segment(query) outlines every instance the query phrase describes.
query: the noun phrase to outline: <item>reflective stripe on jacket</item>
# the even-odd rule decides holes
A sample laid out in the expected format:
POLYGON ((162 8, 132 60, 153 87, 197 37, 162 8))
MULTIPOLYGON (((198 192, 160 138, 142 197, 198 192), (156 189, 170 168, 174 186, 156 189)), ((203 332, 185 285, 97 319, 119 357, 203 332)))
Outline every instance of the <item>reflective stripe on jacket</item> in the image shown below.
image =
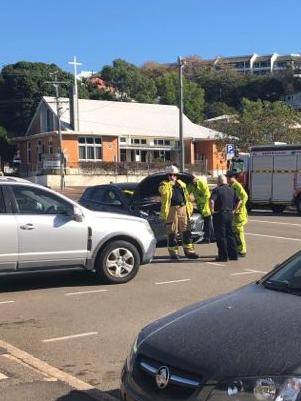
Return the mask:
POLYGON ((211 194, 210 191, 208 184, 205 180, 199 179, 198 179, 196 183, 189 184, 187 188, 189 193, 193 193, 197 206, 199 211, 203 217, 207 217, 211 215, 210 207, 209 203, 211 194))
MULTIPOLYGON (((172 195, 173 185, 172 181, 166 180, 161 182, 159 188, 159 192, 161 196, 161 211, 160 216, 162 220, 166 221, 170 210, 171 202, 172 195)), ((193 210, 193 206, 190 200, 186 185, 183 181, 179 180, 177 180, 178 185, 179 184, 183 191, 187 213, 189 217, 192 215, 193 210)))

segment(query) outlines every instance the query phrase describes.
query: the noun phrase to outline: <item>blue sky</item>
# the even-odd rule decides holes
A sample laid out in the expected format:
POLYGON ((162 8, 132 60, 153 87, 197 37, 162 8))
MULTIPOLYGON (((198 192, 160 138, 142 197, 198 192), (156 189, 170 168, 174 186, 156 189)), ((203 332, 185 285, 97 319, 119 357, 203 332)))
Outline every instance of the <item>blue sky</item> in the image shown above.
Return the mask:
POLYGON ((148 0, 89 0, 85 1, 57 0, 3 0, 1 4, 0 41, 0 67, 22 60, 55 63, 65 70, 71 69, 67 62, 75 55, 83 63, 82 70, 99 71, 104 64, 110 64, 115 58, 122 58, 141 66, 145 61, 172 62, 179 55, 186 56, 196 54, 204 58, 210 58, 219 55, 239 55, 252 53, 265 54, 274 52, 281 53, 301 53, 301 0, 148 0))

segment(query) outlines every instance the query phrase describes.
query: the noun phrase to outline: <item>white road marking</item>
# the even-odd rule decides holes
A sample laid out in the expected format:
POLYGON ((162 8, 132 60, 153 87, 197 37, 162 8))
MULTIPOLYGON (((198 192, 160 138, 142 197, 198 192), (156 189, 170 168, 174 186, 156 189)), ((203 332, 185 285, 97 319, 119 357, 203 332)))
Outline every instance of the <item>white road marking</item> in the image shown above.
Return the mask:
POLYGON ((300 226, 301 228, 301 224, 295 223, 281 222, 271 221, 259 220, 253 219, 249 219, 249 222, 254 222, 263 223, 274 224, 285 225, 296 226, 300 226))
POLYGON ((243 272, 240 272, 231 274, 231 276, 237 276, 241 275, 254 274, 254 273, 256 274, 260 273, 261 274, 265 274, 268 272, 264 271, 260 271, 251 269, 247 269, 243 272))
POLYGON ((222 264, 213 262, 206 262, 206 263, 211 265, 220 267, 224 267, 226 265, 222 264))
POLYGON ((278 236, 273 236, 264 234, 250 233, 248 232, 244 234, 250 236, 255 236, 271 238, 285 240, 296 241, 301 242, 301 239, 299 238, 294 238, 278 236))
POLYGON ((60 381, 65 383, 71 387, 79 391, 89 391, 89 396, 93 399, 100 401, 118 401, 118 399, 109 395, 105 393, 93 386, 61 370, 56 368, 37 358, 24 351, 19 349, 8 343, 0 339, 0 347, 6 349, 8 353, 24 363, 40 371, 42 374, 56 378, 60 381))
POLYGON ((161 285, 175 283, 184 282, 191 281, 191 279, 189 278, 187 279, 183 279, 170 281, 162 282, 156 282, 155 285, 161 285))
POLYGON ((0 380, 9 379, 7 378, 9 377, 4 374, 0 372, 0 380))
POLYGON ((2 356, 10 360, 27 368, 28 369, 32 370, 37 373, 39 374, 43 373, 41 374, 45 377, 43 379, 44 381, 53 382, 58 381, 58 379, 47 374, 42 372, 33 366, 31 366, 25 363, 21 360, 10 354, 4 354, 0 356, 2 356))
POLYGON ((59 341, 71 339, 83 337, 94 335, 96 335, 99 333, 97 332, 86 332, 88 333, 83 333, 72 335, 60 337, 47 339, 44 340, 40 340, 44 343, 47 343, 59 341))
POLYGON ((8 300, 6 301, 0 301, 0 304, 8 304, 16 302, 13 300, 8 300))
POLYGON ((72 296, 88 294, 97 293, 107 292, 109 290, 105 289, 101 289, 97 290, 83 291, 67 293, 64 295, 68 296, 72 296))

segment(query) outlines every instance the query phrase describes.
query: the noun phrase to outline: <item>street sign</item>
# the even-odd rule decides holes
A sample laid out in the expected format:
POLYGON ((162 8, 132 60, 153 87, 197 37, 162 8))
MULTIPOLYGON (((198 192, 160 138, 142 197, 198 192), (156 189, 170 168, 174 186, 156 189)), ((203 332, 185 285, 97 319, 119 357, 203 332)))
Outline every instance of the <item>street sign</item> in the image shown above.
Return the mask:
POLYGON ((229 160, 233 158, 235 153, 235 145, 233 144, 227 144, 226 147, 226 156, 227 160, 229 160))

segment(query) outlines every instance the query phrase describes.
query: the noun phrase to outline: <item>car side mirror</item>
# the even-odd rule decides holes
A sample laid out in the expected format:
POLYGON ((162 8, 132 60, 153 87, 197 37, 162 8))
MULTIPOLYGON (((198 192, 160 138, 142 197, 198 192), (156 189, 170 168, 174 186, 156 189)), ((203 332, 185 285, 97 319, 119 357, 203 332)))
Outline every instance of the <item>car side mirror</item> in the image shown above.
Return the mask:
POLYGON ((82 222, 83 220, 84 215, 83 214, 82 210, 78 206, 74 206, 73 208, 72 219, 77 222, 82 222))

